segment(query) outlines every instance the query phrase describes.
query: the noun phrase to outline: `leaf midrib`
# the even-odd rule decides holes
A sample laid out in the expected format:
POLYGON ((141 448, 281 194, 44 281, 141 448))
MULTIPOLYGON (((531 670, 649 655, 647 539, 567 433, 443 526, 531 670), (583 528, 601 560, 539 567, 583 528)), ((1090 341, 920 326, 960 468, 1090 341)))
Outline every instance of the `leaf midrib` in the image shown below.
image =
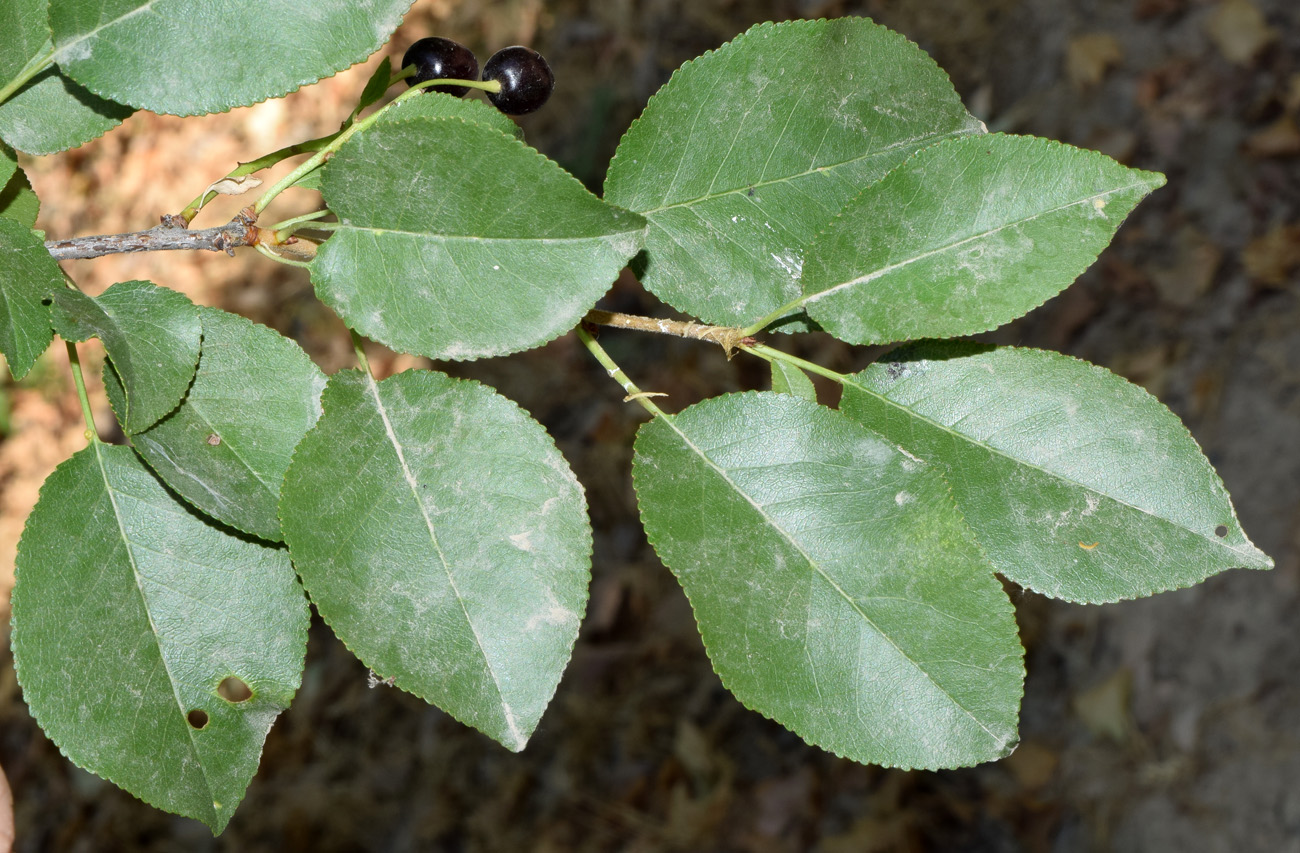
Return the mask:
MULTIPOLYGON (((867 160, 878 158, 907 147, 912 147, 915 152, 949 138, 956 138, 982 132, 976 127, 967 127, 957 130, 906 139, 843 161, 813 166, 801 172, 767 180, 760 180, 716 193, 709 192, 694 198, 656 207, 632 211, 646 217, 674 208, 695 206, 714 199, 738 193, 793 181, 816 173, 829 172, 867 160)), ((716 172, 713 183, 717 180, 716 172)))
POLYGON ((504 237, 477 235, 466 235, 448 234, 430 231, 414 231, 397 228, 341 223, 333 230, 337 233, 350 231, 374 234, 394 234, 407 237, 438 240, 446 242, 509 243, 555 243, 564 244, 588 242, 595 240, 603 240, 644 230, 644 227, 633 227, 622 230, 602 232, 586 236, 564 237, 504 237))
MULTIPOLYGON (((1094 487, 1015 456, 995 446, 982 441, 922 414, 874 390, 853 381, 849 376, 843 385, 853 388, 895 410, 911 420, 919 421, 947 434, 965 444, 982 449, 989 453, 1022 467, 1036 471, 1051 479, 1129 508, 1150 518, 1196 536, 1233 554, 1241 556, 1247 553, 1217 538, 1199 532, 1117 496, 1101 491, 1094 487)), ((1252 545, 1251 550, 1258 552, 1252 545)))
MULTIPOLYGON (((93 438, 96 459, 108 498, 113 510, 114 520, 125 549, 132 574, 145 613, 149 623, 150 634, 153 638, 182 720, 182 726, 189 737, 192 753, 196 758, 205 782, 208 794, 207 801, 215 801, 217 793, 208 772, 208 768, 198 748, 195 729, 187 723, 185 703, 179 693, 177 680, 173 674, 163 647, 162 640, 154 623, 149 599, 143 588, 143 579, 135 557, 134 545, 123 523, 123 513, 116 500, 116 491, 110 480, 106 465, 105 448, 109 446, 93 438)), ((215 809, 210 813, 214 821, 217 817, 215 809)))
POLYGON ((516 744, 521 744, 524 740, 522 733, 518 731, 512 707, 506 700, 498 675, 489 658, 478 630, 465 605, 465 599, 458 588, 448 559, 440 544, 435 527, 421 496, 418 483, 405 457, 404 448, 395 431, 379 391, 378 382, 367 370, 364 375, 368 391, 385 427, 387 437, 396 455, 404 478, 425 523, 428 534, 458 605, 475 641, 476 646, 495 687, 505 723, 516 744))

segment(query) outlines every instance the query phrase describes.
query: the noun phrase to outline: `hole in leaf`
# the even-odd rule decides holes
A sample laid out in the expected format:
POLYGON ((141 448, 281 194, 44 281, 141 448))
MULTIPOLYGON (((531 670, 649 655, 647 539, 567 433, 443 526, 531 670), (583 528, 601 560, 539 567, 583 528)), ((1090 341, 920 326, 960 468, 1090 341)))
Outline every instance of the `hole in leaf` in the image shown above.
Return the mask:
POLYGON ((1215 528, 1215 536, 1222 538, 1227 536, 1228 530, 1227 526, 1223 525, 1220 525, 1215 528))
POLYGON ((231 676, 222 680, 218 686, 217 691, 222 698, 233 703, 243 703, 252 697, 252 692, 248 685, 237 677, 231 676))
POLYGON ((187 715, 187 721, 191 727, 197 730, 202 730, 209 724, 209 717, 207 713, 200 709, 193 709, 187 715))

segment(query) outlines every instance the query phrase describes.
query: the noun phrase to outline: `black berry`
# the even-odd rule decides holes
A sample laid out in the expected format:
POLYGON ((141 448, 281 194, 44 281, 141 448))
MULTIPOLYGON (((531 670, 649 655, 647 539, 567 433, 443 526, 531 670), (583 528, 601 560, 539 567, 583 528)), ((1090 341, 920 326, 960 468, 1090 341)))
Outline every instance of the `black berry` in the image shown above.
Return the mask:
MULTIPOLYGON (((407 78, 408 86, 435 79, 456 79, 473 80, 477 78, 479 68, 477 59, 469 49, 458 43, 441 37, 428 37, 416 41, 406 52, 402 61, 402 67, 414 65, 416 69, 415 76, 407 78)), ((429 88, 433 90, 447 93, 457 97, 462 96, 468 91, 468 87, 444 85, 429 88)))
POLYGON ((483 66, 483 81, 497 80, 502 86, 500 93, 488 93, 488 98, 494 106, 504 113, 518 115, 533 112, 545 104, 554 89, 554 76, 545 58, 535 51, 523 46, 511 46, 498 51, 483 66))

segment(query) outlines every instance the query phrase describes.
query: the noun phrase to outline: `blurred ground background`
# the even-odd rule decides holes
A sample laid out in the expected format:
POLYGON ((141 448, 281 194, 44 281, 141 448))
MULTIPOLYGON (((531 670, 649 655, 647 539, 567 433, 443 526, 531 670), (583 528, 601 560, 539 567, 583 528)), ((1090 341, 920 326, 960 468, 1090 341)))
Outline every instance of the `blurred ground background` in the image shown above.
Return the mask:
MULTIPOLYGON (((492 383, 550 428, 588 492, 596 539, 591 603, 574 659, 529 749, 515 756, 397 689, 367 687, 367 672, 326 632, 314 627, 302 691, 268 737, 262 768, 225 834, 215 841, 201 824, 156 811, 66 762, 27 716, 6 650, 0 673, 0 760, 14 789, 19 851, 387 850, 1081 851, 1094 850, 1300 851, 1300 522, 1300 5, 1293 0, 881 0, 862 2, 683 0, 419 1, 384 53, 396 60, 413 40, 434 33, 466 42, 483 58, 504 44, 529 43, 550 58, 560 84, 548 108, 523 120, 530 141, 597 189, 620 134, 676 66, 762 20, 864 14, 904 33, 936 57, 973 111, 994 129, 1052 137, 1168 174, 1169 184, 1141 205, 1103 256, 1069 291, 988 339, 1065 351, 1101 364, 1145 386, 1184 419, 1224 478, 1249 536, 1279 563, 1272 573, 1230 572, 1191 589, 1106 607, 1074 606, 1016 592, 1028 671, 1019 750, 999 764, 941 773, 887 771, 836 760, 739 705, 711 673, 684 597, 640 533, 629 476, 631 438, 643 417, 569 337, 523 355, 450 369, 492 383)), ((182 206, 236 162, 333 129, 362 87, 374 61, 287 98, 224 115, 185 120, 139 113, 102 139, 65 154, 23 162, 44 206, 39 225, 55 237, 144 229, 182 206)), ((344 328, 316 302, 306 276, 249 253, 240 256, 155 254, 68 263, 65 268, 91 293, 119 280, 150 279, 291 334, 330 372, 351 362, 344 328)), ((4 387, 0 476, 0 583, 6 594, 17 536, 47 472, 85 443, 62 352, 55 348, 24 383, 4 387)), ((672 406, 765 382, 758 362, 726 362, 714 347, 609 331, 602 340, 641 386, 671 392, 672 406)), ((848 372, 872 354, 814 336, 799 344, 803 355, 848 372)), ((620 280, 605 304, 621 310, 664 313, 631 279, 620 280)), ((242 201, 227 198, 195 226, 224 223, 242 201)), ((419 363, 377 354, 377 369, 390 373, 419 363)), ((306 192, 278 203, 287 215, 314 203, 306 192)), ((96 398, 100 424, 112 422, 101 392, 96 398)))

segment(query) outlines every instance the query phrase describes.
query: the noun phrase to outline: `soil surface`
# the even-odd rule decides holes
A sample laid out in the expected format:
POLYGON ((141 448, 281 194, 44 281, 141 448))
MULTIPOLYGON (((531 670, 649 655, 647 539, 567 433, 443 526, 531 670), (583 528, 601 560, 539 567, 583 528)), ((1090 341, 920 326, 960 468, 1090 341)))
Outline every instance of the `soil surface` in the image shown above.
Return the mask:
MULTIPOLYGON (((644 416, 569 336, 532 353, 447 369, 492 383, 548 427, 587 490, 595 532, 593 595, 572 664, 528 749, 516 756, 413 697, 380 684, 319 623, 313 627, 302 691, 269 735, 260 772, 224 835, 154 809, 68 763, 28 717, 7 654, 0 670, 0 759, 15 796, 18 851, 685 850, 751 851, 1090 850, 1300 851, 1300 648, 1293 618, 1300 606, 1300 5, 1292 0, 876 0, 872 2, 677 0, 496 0, 471 4, 421 0, 385 52, 396 59, 414 39, 435 33, 466 42, 482 57, 507 44, 528 43, 549 57, 560 83, 550 106, 523 121, 530 141, 597 189, 620 134, 676 66, 762 20, 861 14, 908 35, 947 69, 968 106, 993 129, 1051 137, 1168 174, 1169 184, 1142 203, 1098 262, 1068 291, 987 340, 1060 350, 1098 363, 1148 388, 1185 421, 1225 480, 1248 535, 1278 562, 1271 573, 1231 571, 1193 588, 1111 606, 1075 606, 1014 590, 1029 669, 1018 751, 1000 763, 944 773, 890 771, 835 759, 740 705, 712 673, 683 593, 647 544, 637 519, 629 474, 632 437, 644 416)), ((184 120, 140 113, 103 138, 70 153, 23 162, 44 204, 40 224, 53 238, 138 229, 179 208, 237 161, 333 130, 369 72, 361 67, 281 100, 223 115, 184 120)), ((306 276, 248 253, 237 258, 151 254, 66 264, 91 293, 119 280, 150 279, 274 327, 298 340, 328 372, 351 362, 344 328, 315 300, 306 276)), ((85 443, 62 352, 53 350, 27 381, 6 387, 7 432, 0 446, 0 565, 8 572, 17 536, 47 472, 85 443)), ((641 386, 669 392, 674 408, 728 390, 764 387, 761 366, 699 344, 610 331, 603 341, 641 386)), ((875 353, 809 335, 800 352, 836 370, 857 370, 875 353)), ((663 315, 666 310, 625 276, 603 303, 613 309, 663 315)), ((195 225, 224 223, 242 203, 228 198, 195 225)), ((387 374, 422 362, 375 352, 376 367, 387 374)), ((112 422, 101 392, 96 395, 100 423, 112 422)))

